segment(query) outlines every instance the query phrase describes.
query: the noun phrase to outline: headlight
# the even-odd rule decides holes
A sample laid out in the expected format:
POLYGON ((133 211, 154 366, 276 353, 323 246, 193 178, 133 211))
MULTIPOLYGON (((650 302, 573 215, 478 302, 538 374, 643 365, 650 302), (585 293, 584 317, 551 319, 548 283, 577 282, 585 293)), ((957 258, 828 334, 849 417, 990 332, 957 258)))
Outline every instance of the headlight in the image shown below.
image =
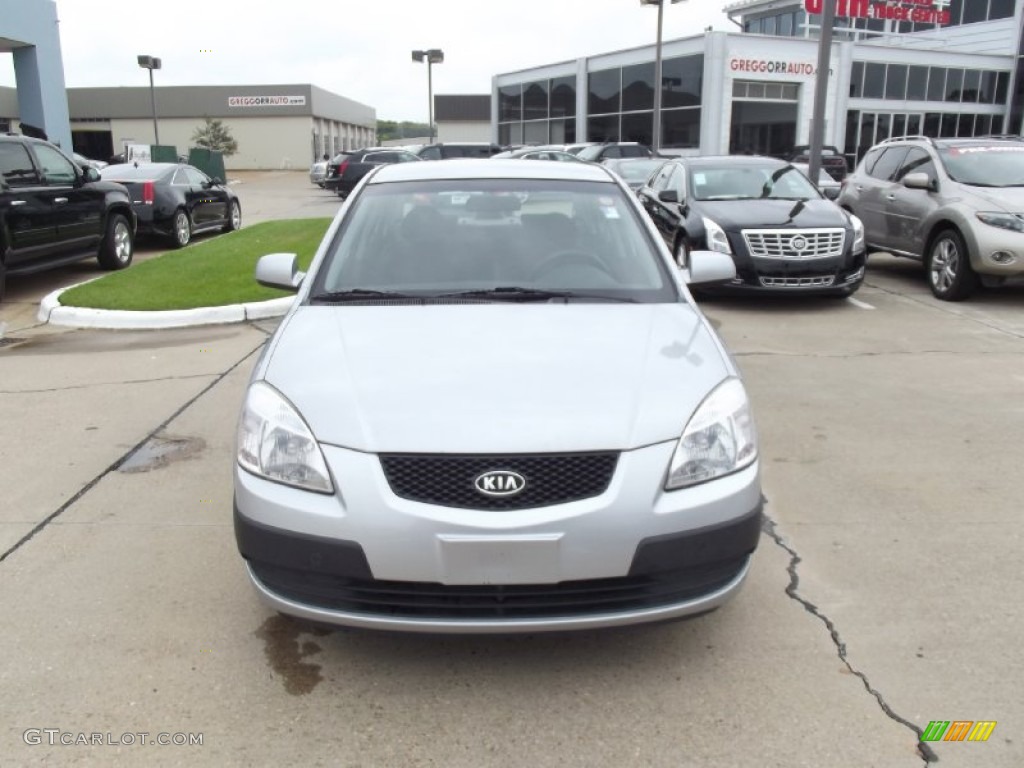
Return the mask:
POLYGON ((751 464, 757 458, 757 437, 750 406, 745 390, 739 379, 730 378, 714 390, 699 407, 684 430, 671 460, 665 488, 671 490, 687 487, 735 472, 751 464))
POLYGON ((714 221, 703 216, 702 219, 706 234, 707 248, 710 250, 732 255, 732 251, 727 237, 723 229, 714 221))
POLYGON ((847 213, 849 219, 854 231, 854 240, 852 248, 853 253, 857 253, 865 249, 865 230, 862 222, 858 217, 851 213, 847 213))
POLYGON ((309 428, 292 405, 267 383, 256 382, 249 388, 238 425, 237 446, 237 460, 241 467, 256 475, 294 487, 325 493, 333 493, 333 486, 320 448, 309 428))
POLYGON ((1018 216, 1014 214, 999 212, 977 212, 976 217, 982 222, 993 226, 1017 232, 1024 232, 1024 221, 1018 216))

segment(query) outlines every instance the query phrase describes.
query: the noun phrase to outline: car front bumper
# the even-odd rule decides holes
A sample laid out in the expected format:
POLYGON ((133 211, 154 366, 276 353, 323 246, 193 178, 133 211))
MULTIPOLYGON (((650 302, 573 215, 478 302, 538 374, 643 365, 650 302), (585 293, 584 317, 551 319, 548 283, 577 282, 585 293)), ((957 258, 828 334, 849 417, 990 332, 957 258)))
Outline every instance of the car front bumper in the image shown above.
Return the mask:
POLYGON ((674 442, 622 453, 608 489, 596 497, 562 504, 517 510, 472 510, 421 503, 393 495, 377 456, 328 446, 323 449, 339 491, 331 496, 297 490, 256 477, 235 466, 235 527, 237 543, 260 597, 278 611, 316 621, 371 629, 459 633, 504 633, 585 629, 659 621, 707 612, 724 603, 741 587, 760 536, 762 502, 757 463, 737 473, 684 490, 661 491, 674 442))

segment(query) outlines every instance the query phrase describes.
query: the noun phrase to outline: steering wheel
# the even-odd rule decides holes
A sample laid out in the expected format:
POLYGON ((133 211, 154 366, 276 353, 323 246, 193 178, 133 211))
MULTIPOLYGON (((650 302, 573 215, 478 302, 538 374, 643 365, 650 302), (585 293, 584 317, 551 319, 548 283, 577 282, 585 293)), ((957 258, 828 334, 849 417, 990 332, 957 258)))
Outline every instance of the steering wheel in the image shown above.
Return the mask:
POLYGON ((535 281, 552 271, 567 266, 579 266, 588 267, 598 271, 609 278, 614 279, 614 277, 600 260, 587 252, 576 250, 563 250, 555 253, 546 260, 530 275, 530 279, 535 281))

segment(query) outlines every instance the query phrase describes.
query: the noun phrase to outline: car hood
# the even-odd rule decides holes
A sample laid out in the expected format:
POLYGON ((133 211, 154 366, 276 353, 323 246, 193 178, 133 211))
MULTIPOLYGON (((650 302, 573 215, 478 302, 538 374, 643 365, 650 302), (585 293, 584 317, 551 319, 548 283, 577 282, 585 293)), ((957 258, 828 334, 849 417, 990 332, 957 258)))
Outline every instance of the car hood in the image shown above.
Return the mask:
POLYGON ((755 200, 702 201, 698 203, 701 214, 713 220, 726 231, 753 228, 785 228, 850 227, 846 217, 833 201, 821 199, 812 199, 804 201, 759 199, 755 200))
POLYGON ((731 365, 697 311, 686 304, 490 304, 470 305, 362 306, 300 306, 282 326, 258 373, 295 405, 320 442, 371 452, 547 452, 625 449, 677 439, 692 413, 715 386, 732 373, 731 365))
POLYGON ((1024 212, 1024 187, 1000 187, 996 188, 980 187, 960 184, 959 188, 967 195, 981 202, 977 206, 979 210, 994 210, 1015 213, 1024 212))

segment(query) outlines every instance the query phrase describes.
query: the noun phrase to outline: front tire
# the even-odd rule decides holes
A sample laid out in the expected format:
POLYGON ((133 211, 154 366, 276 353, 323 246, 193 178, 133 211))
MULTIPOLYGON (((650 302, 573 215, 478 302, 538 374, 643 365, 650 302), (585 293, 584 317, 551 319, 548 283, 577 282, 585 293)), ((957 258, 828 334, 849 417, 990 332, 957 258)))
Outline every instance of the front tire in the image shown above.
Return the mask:
POLYGON ((962 236, 956 229, 945 229, 939 233, 930 245, 926 260, 926 269, 930 288, 936 298, 947 301, 960 301, 969 297, 978 288, 979 280, 970 263, 970 258, 962 236))
POLYGON ((240 205, 237 200, 231 200, 229 206, 229 214, 224 229, 225 232, 237 231, 241 226, 241 216, 240 205))
POLYGON ((106 270, 118 270, 126 268, 131 263, 134 252, 134 239, 128 219, 121 213, 112 213, 108 218, 105 235, 98 252, 97 259, 100 266, 106 270))
POLYGON ((192 235, 192 226, 191 221, 187 213, 184 209, 178 209, 175 213, 172 225, 172 239, 175 247, 180 248, 187 246, 191 239, 192 235))

